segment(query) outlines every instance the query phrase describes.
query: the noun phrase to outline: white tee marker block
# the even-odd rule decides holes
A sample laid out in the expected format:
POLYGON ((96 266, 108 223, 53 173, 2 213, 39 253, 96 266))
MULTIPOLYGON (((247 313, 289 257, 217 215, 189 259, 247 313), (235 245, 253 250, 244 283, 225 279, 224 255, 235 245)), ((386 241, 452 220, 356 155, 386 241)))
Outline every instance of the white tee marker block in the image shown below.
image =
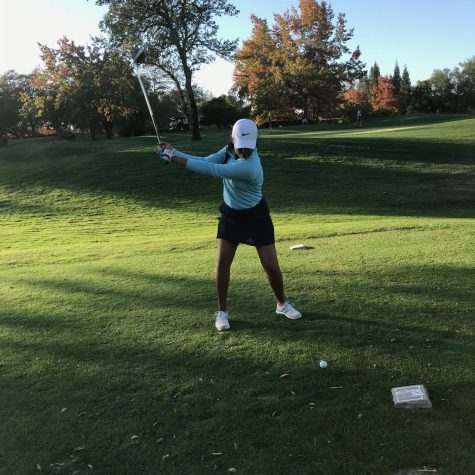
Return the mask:
POLYGON ((305 250, 309 248, 303 244, 298 244, 296 245, 290 246, 290 249, 293 250, 305 250))
POLYGON ((423 408, 428 409, 432 409, 432 404, 429 398, 428 393, 424 385, 414 385, 412 386, 397 387, 391 389, 394 404, 396 408, 413 409, 423 408))

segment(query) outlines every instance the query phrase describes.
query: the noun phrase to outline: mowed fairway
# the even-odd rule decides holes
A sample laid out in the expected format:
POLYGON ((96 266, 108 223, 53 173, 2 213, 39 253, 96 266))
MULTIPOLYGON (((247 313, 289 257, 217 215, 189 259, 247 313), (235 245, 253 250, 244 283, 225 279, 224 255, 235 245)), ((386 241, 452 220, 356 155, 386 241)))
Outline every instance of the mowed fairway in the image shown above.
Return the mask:
MULTIPOLYGON (((153 137, 96 141, 12 142, 0 154, 0 473, 190 474, 226 473, 267 474, 390 474, 402 469, 429 467, 446 474, 474 473, 474 341, 473 336, 475 119, 467 116, 410 116, 366 124, 364 128, 309 126, 261 131, 259 148, 265 172, 264 190, 274 219, 278 250, 289 297, 305 316, 294 322, 274 314, 275 302, 253 248, 240 246, 233 266, 229 303, 232 331, 221 335, 214 330, 215 292, 214 288, 215 236, 222 183, 162 163, 155 157, 153 137), (432 411, 409 412, 393 408, 391 387, 424 383, 434 406, 432 411), (289 246, 302 243, 314 249, 290 252, 289 246), (320 358, 329 361, 326 371, 319 368, 320 358)), ((167 136, 174 145, 197 155, 212 152, 227 142, 227 132, 204 133, 202 142, 192 143, 187 135, 167 136)))

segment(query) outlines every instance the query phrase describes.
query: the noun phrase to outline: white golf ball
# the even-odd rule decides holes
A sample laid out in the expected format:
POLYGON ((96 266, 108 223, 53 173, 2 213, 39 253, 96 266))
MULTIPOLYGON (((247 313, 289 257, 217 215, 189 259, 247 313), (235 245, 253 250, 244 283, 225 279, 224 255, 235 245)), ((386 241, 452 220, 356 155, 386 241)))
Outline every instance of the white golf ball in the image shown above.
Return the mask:
POLYGON ((320 368, 325 369, 323 368, 327 368, 328 364, 325 360, 321 360, 320 363, 320 368))

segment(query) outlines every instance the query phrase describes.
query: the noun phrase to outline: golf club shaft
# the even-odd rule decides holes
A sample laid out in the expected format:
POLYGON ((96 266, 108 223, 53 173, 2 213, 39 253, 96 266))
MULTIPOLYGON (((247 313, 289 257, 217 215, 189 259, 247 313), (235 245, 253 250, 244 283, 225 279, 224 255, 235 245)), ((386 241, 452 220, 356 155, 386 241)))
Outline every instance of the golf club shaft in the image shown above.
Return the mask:
POLYGON ((158 144, 161 144, 161 141, 156 123, 155 122, 153 112, 146 92, 145 88, 138 70, 136 70, 136 73, 143 93, 150 115, 156 134, 158 142, 158 144))

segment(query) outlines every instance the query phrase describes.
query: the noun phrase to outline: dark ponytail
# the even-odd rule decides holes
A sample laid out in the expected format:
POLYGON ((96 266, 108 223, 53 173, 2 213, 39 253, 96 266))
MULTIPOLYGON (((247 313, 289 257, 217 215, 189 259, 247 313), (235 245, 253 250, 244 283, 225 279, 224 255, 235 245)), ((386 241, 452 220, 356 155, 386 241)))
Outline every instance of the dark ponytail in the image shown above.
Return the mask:
POLYGON ((231 156, 231 152, 232 153, 234 149, 234 145, 232 140, 230 140, 227 145, 226 150, 225 157, 223 163, 224 164, 226 164, 231 156))

